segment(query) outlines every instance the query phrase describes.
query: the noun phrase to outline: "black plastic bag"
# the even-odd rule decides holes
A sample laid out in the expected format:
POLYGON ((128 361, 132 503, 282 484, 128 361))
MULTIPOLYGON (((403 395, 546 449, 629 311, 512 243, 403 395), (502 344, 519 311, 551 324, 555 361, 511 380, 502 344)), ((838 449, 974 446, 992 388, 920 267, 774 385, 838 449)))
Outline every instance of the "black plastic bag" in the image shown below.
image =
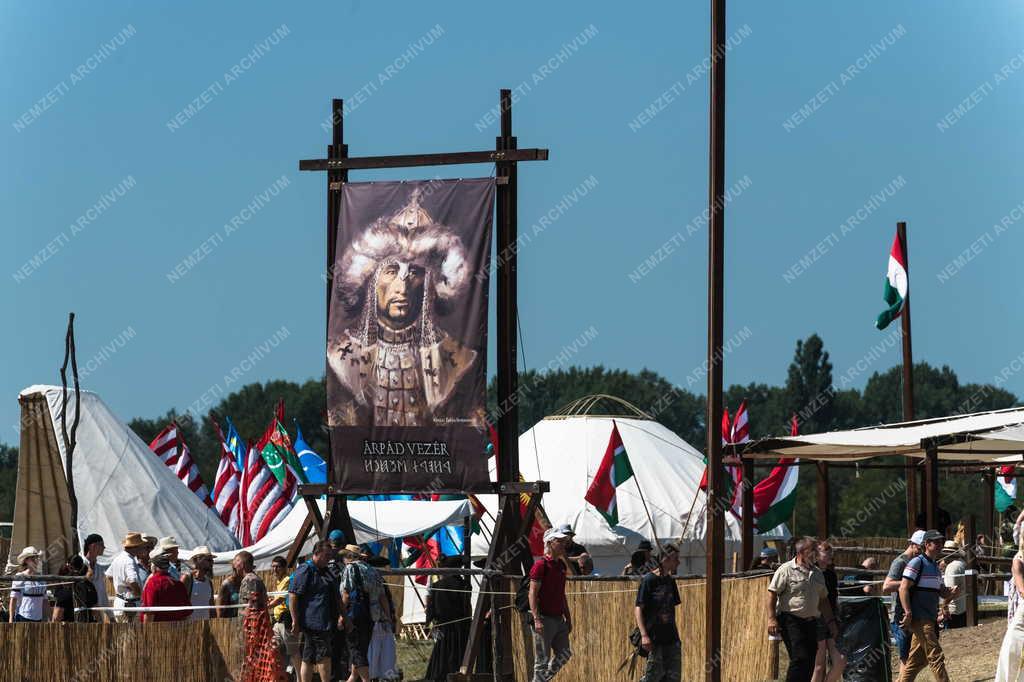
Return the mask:
POLYGON ((891 682, 892 676, 891 665, 890 638, 887 609, 879 597, 843 598, 839 605, 839 620, 841 624, 837 646, 847 657, 847 662, 843 677, 844 682, 891 682))

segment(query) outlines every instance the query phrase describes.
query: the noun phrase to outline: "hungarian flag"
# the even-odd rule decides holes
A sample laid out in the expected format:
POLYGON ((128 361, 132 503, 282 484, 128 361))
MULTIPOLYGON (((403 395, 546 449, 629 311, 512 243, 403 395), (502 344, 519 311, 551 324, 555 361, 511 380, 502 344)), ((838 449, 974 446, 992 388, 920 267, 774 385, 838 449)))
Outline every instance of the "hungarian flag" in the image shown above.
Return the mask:
POLYGON ((905 260, 898 234, 894 239, 889 257, 883 297, 888 307, 878 317, 876 321, 876 327, 880 330, 884 329, 896 318, 902 313, 908 290, 908 279, 905 260))
MULTIPOLYGON (((777 466, 773 468, 769 475, 755 486, 753 492, 753 503, 757 532, 764 533, 770 531, 791 517, 796 501, 795 493, 799 472, 798 460, 791 458, 780 458, 777 466)), ((798 435, 798 425, 795 413, 791 421, 791 435, 798 435)))
POLYGON ((1001 513, 1004 512, 1012 505, 1016 503, 1017 481, 1014 475, 1014 468, 1011 464, 998 468, 995 486, 995 509, 1001 513))
POLYGON ((616 526, 618 522, 618 514, 616 498, 616 488, 634 475, 629 459, 617 428, 617 424, 613 420, 613 428, 607 448, 592 482, 585 496, 585 500, 594 506, 605 518, 611 526, 616 526))

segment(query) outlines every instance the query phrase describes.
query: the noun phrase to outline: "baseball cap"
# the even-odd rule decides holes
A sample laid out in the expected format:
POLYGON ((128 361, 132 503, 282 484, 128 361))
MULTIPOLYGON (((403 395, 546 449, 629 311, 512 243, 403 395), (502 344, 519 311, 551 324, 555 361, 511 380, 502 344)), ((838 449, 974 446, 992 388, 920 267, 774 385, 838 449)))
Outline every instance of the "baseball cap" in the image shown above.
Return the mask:
POLYGON ((558 526, 558 530, 566 537, 573 537, 575 534, 570 524, 566 523, 558 526))
POLYGON ((553 540, 568 537, 561 529, 560 527, 557 528, 553 527, 548 529, 544 532, 543 539, 545 543, 553 540))
POLYGON ((926 534, 924 530, 916 530, 909 539, 909 542, 918 545, 924 544, 926 534))
POLYGON ((647 540, 641 540, 637 547, 637 551, 653 551, 653 546, 651 542, 647 540))
POLYGON ((775 557, 779 554, 776 549, 772 547, 764 547, 760 552, 760 557, 768 558, 769 557, 775 557))
POLYGON ((328 535, 328 540, 331 542, 339 542, 343 540, 344 536, 343 532, 339 529, 333 529, 328 535))
POLYGON ((923 541, 926 542, 940 540, 944 539, 944 534, 936 530, 929 530, 924 533, 923 541))

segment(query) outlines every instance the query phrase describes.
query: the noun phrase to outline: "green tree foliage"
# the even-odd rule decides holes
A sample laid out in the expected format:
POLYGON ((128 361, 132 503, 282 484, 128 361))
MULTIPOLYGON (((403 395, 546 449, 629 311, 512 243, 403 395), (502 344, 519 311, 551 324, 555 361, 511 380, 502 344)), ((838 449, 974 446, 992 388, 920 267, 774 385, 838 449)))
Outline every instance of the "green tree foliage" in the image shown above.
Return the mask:
MULTIPOLYGON (((790 416, 797 413, 801 434, 900 421, 903 413, 900 366, 870 375, 863 391, 847 388, 847 374, 835 381, 830 357, 820 336, 813 335, 797 342, 784 387, 755 383, 729 386, 724 393, 725 406, 733 413, 743 400, 747 400, 752 438, 789 435, 790 416)), ((551 372, 526 371, 520 375, 516 402, 519 407, 519 434, 580 396, 602 393, 627 399, 701 451, 705 444, 705 400, 648 369, 634 372, 597 367, 587 368, 570 367, 551 372)), ((227 396, 211 410, 221 424, 230 416, 244 438, 258 440, 272 417, 277 400, 285 399, 287 429, 294 435, 293 418, 297 418, 309 445, 324 458, 329 455, 324 416, 326 393, 323 378, 299 383, 284 381, 250 384, 227 396)), ((905 492, 900 469, 841 468, 830 468, 832 532, 858 536, 903 534, 905 524, 905 492)), ((997 385, 960 383, 952 369, 917 362, 914 369, 915 417, 922 418, 1005 408, 1017 404, 1017 397, 997 385)), ((221 450, 209 418, 171 411, 157 418, 136 418, 128 424, 147 443, 171 421, 177 419, 207 484, 211 486, 221 450)), ((982 477, 941 473, 939 502, 956 519, 967 513, 983 514, 982 477)), ((801 467, 795 530, 804 533, 815 533, 816 473, 814 466, 801 467)), ((18 450, 0 444, 0 520, 12 515, 18 450)), ((496 378, 488 385, 488 414, 494 423, 502 411, 496 402, 496 378)), ((756 468, 755 479, 763 477, 773 464, 768 462, 756 468)))
POLYGON ((10 522, 13 515, 17 471, 18 448, 0 443, 0 521, 10 522))

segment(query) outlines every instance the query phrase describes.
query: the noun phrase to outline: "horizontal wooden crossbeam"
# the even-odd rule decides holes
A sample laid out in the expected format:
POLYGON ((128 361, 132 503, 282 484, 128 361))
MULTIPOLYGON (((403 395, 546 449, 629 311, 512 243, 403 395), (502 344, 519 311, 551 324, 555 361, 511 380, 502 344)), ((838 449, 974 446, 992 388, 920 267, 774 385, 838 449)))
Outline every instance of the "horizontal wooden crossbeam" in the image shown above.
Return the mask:
POLYGON ((340 158, 336 159, 307 159, 299 161, 299 171, 335 171, 361 169, 374 169, 424 166, 525 161, 547 161, 549 154, 548 149, 520 149, 424 154, 340 158))

